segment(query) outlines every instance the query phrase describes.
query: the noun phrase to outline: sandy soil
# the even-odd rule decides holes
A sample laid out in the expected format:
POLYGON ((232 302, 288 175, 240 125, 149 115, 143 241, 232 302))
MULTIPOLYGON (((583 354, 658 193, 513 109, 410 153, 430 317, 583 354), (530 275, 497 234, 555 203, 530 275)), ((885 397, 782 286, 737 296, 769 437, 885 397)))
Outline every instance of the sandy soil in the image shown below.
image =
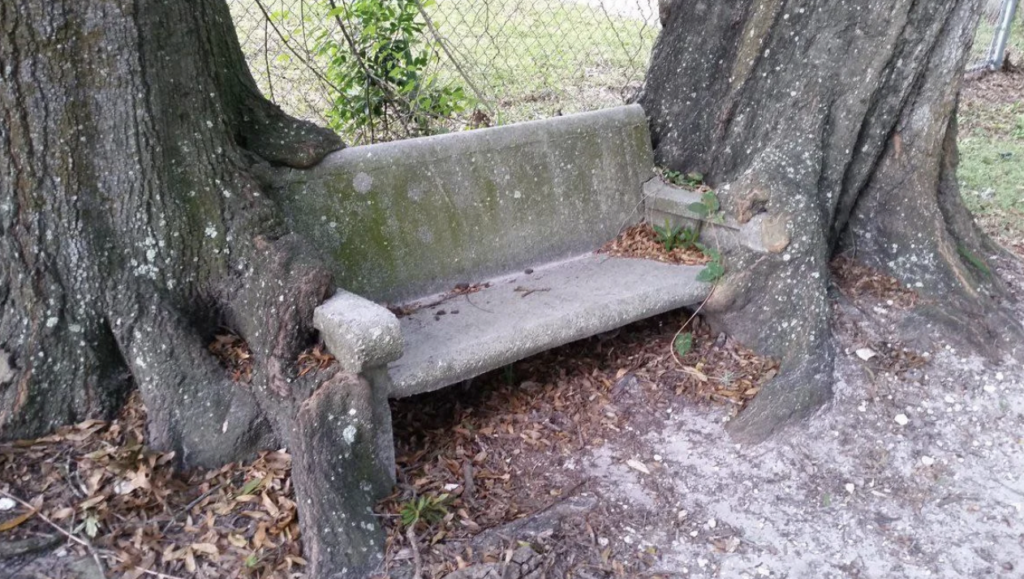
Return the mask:
MULTIPOLYGON (((999 366, 941 345, 928 353, 926 366, 897 378, 884 370, 884 353, 865 363, 854 351, 867 347, 881 351, 900 313, 882 302, 841 305, 838 341, 843 353, 836 368, 835 401, 810 422, 756 447, 733 445, 724 429, 727 413, 685 406, 664 412, 660 424, 635 424, 642 436, 594 450, 581 464, 593 481, 592 492, 608 503, 615 518, 604 530, 610 542, 628 545, 646 565, 646 575, 701 577, 876 578, 961 577, 1024 577, 1024 378, 1020 365, 1008 361, 999 366), (651 472, 650 476, 626 465, 627 460, 640 460, 651 472)), ((1024 289, 1019 271, 1011 278, 1018 289, 1024 289)))

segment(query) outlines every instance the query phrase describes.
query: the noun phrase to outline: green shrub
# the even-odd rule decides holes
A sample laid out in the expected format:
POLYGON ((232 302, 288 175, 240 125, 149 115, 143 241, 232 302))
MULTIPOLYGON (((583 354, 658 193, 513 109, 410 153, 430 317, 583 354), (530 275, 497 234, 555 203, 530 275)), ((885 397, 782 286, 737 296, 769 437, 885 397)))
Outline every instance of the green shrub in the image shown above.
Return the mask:
MULTIPOLYGON (((425 37, 429 32, 415 0, 353 0, 343 3, 330 0, 320 0, 320 9, 324 10, 326 27, 314 34, 314 52, 328 62, 324 75, 333 86, 332 102, 327 116, 331 128, 342 133, 370 132, 372 140, 401 136, 412 136, 431 133, 439 126, 439 122, 467 109, 473 102, 461 86, 441 84, 429 70, 439 57, 425 37)), ((433 4, 433 0, 421 0, 424 7, 433 4)))

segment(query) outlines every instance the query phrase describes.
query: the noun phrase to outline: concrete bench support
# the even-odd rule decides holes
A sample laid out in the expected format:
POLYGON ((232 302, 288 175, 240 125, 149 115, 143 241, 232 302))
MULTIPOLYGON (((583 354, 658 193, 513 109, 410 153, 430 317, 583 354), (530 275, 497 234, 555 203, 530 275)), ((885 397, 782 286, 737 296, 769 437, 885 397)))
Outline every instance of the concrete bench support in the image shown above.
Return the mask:
POLYGON ((402 356, 403 339, 399 322, 391 311, 359 296, 340 289, 335 295, 315 310, 314 325, 320 332, 325 344, 346 372, 357 375, 368 383, 371 389, 372 414, 374 418, 371 435, 373 439, 378 464, 388 480, 394 481, 394 451, 390 409, 387 399, 392 388, 387 365, 402 356))
MULTIPOLYGON (((292 228, 311 237, 335 266, 335 281, 342 289, 315 311, 314 325, 349 377, 359 379, 309 411, 309 429, 324 454, 333 444, 352 446, 346 431, 357 437, 356 449, 373 448, 373 460, 358 459, 355 453, 327 469, 317 465, 326 480, 388 481, 394 472, 394 455, 388 399, 410 396, 451 385, 531 355, 676 308, 701 303, 711 288, 695 280, 701 268, 595 254, 596 249, 645 216, 643 185, 654 174, 647 120, 640 106, 629 106, 517 125, 347 149, 334 153, 313 170, 289 172, 274 193, 292 228), (429 304, 397 319, 385 304, 429 304), (479 292, 437 295, 473 283, 479 292), (346 405, 357 411, 349 418, 331 410, 346 405), (353 472, 370 464, 377 473, 353 472), (369 412, 355 405, 368 400, 369 412)), ((338 513, 324 512, 320 526, 353 529, 354 515, 339 506, 338 513)), ((380 530, 370 523, 362 536, 345 539, 351 545, 380 545, 380 530)), ((376 559, 351 555, 352 568, 368 568, 376 559)), ((365 520, 365 504, 354 500, 359 516, 365 520)))

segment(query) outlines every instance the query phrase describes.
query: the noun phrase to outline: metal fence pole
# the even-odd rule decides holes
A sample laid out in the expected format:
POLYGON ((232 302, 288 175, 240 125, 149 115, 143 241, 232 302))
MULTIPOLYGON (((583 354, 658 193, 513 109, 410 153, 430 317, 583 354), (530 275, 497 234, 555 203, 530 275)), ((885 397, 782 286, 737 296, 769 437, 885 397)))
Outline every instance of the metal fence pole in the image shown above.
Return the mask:
POLYGON ((1000 15, 998 26, 986 60, 988 68, 993 71, 997 71, 1001 69, 1004 63, 1006 47, 1010 36, 1010 33, 1018 4, 1018 0, 1004 0, 1003 9, 1000 15))

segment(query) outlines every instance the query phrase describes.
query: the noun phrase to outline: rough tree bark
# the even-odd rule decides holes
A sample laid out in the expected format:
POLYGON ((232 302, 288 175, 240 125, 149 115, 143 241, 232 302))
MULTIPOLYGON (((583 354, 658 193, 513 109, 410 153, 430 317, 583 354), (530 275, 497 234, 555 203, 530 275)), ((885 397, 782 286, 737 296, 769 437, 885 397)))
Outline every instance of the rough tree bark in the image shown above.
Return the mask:
POLYGON ((726 256, 728 273, 708 308, 712 321, 751 345, 783 360, 783 373, 768 385, 732 426, 735 436, 756 441, 795 419, 806 417, 829 400, 835 351, 830 337, 829 260, 841 252, 889 273, 924 296, 910 319, 905 334, 938 338, 966 345, 993 358, 1020 352, 1024 330, 1000 305, 1009 295, 995 273, 998 260, 1010 258, 978 229, 960 199, 957 180, 956 107, 963 72, 981 7, 981 0, 848 0, 840 3, 814 0, 676 0, 661 8, 665 19, 640 100, 650 118, 657 163, 676 170, 700 171, 717 191, 725 207, 742 222, 763 211, 786 242, 765 255, 737 250, 726 256))
POLYGON ((329 457, 349 453, 364 461, 374 426, 366 383, 335 368, 313 377, 297 378, 295 357, 313 341, 312 312, 331 289, 331 277, 314 250, 285 228, 265 183, 278 166, 308 167, 343 145, 334 133, 288 117, 261 96, 249 74, 224 0, 4 0, 0 5, 0 437, 31 437, 82 419, 111 417, 133 385, 140 390, 148 411, 151 446, 176 451, 182 466, 223 464, 264 448, 287 446, 296 457, 293 472, 306 551, 312 554, 312 576, 356 575, 372 567, 380 554, 373 533, 373 501, 391 486, 371 465, 361 472, 338 472, 329 457), (248 342, 256 362, 251 385, 235 384, 205 348, 220 325, 233 329, 248 342))

